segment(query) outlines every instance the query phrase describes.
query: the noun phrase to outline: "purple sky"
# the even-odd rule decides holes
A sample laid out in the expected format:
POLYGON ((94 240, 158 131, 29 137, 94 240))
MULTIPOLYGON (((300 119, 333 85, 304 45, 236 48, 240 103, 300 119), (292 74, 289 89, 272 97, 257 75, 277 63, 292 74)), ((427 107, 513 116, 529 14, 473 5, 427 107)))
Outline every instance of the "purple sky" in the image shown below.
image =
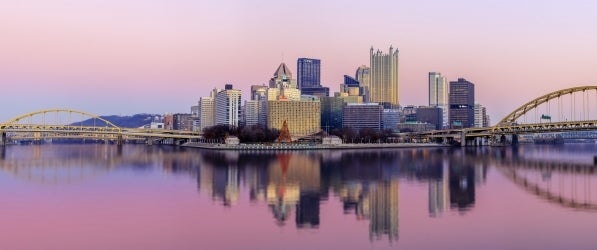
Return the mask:
POLYGON ((98 114, 118 114, 184 112, 211 89, 230 83, 243 90, 247 97, 249 85, 266 83, 283 59, 296 74, 296 59, 302 56, 322 59, 322 83, 336 92, 344 74, 353 75, 358 65, 369 64, 369 48, 373 46, 386 51, 391 44, 400 50, 400 101, 402 105, 427 105, 427 72, 438 71, 452 80, 462 76, 476 85, 476 101, 486 106, 494 123, 523 103, 549 92, 574 86, 595 85, 594 74, 597 68, 597 2, 591 1, 298 1, 247 1, 85 0, 21 0, 0 2, 0 106, 0 122, 24 113, 46 108, 70 108, 98 114))

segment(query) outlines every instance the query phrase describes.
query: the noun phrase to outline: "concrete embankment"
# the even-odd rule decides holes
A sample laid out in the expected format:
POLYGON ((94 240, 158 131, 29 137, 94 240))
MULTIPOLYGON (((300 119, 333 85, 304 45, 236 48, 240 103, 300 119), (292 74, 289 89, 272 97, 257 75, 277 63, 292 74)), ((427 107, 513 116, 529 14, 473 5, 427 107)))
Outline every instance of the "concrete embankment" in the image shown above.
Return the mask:
POLYGON ((448 147, 450 145, 429 143, 383 143, 377 144, 373 143, 369 144, 351 144, 329 145, 317 144, 313 145, 309 144, 279 144, 275 143, 271 144, 248 144, 232 145, 224 144, 202 143, 193 142, 184 144, 181 146, 214 150, 290 150, 325 150, 348 149, 372 149, 395 148, 406 148, 429 147, 448 147))

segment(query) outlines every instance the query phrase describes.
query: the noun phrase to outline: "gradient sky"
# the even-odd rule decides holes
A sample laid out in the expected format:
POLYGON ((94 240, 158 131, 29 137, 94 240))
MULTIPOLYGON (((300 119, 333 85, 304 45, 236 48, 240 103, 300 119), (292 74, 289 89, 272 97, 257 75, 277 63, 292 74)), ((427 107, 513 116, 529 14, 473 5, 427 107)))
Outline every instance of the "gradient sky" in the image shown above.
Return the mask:
POLYGON ((227 83, 232 83, 248 97, 249 85, 266 83, 282 60, 296 73, 296 59, 301 56, 322 59, 322 84, 336 92, 344 74, 353 75, 358 65, 369 64, 369 50, 371 46, 386 51, 391 44, 400 50, 399 83, 401 105, 427 105, 427 75, 429 71, 438 71, 452 80, 463 77, 476 84, 476 101, 486 106, 494 123, 523 103, 549 92, 574 86, 597 84, 594 75, 597 69, 597 1, 585 1, 326 1, 304 0, 300 1, 112 0, 22 0, 16 1, 4 0, 0 7, 0 122, 24 113, 46 108, 71 108, 101 115, 116 114, 190 112, 190 106, 215 87, 221 88, 227 83))

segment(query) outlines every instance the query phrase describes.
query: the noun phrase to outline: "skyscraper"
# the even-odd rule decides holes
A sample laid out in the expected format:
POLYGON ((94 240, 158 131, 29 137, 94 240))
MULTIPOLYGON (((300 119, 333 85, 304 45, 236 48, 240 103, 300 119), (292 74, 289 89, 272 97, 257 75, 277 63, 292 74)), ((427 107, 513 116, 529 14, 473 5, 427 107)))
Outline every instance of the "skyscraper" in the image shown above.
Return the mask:
MULTIPOLYGON (((359 67, 358 67, 355 74, 356 81, 359 83, 361 95, 363 96, 363 102, 370 102, 369 87, 370 89, 370 67, 363 65, 359 67)), ((346 79, 345 82, 346 84, 346 79)))
POLYGON ((488 127, 489 125, 487 120, 486 107, 485 107, 480 104, 475 104, 474 107, 474 127, 488 127))
POLYGON ((297 61, 297 78, 298 86, 300 90, 302 95, 312 95, 321 97, 325 96, 329 96, 329 88, 321 86, 320 77, 320 67, 321 63, 319 59, 299 58, 297 61))
POLYGON ((285 64, 286 63, 281 63, 275 72, 269 83, 269 87, 267 91, 267 100, 280 100, 282 99, 287 100, 300 100, 300 91, 297 87, 296 80, 292 78, 292 73, 289 69, 285 64))
POLYGON ((241 90, 233 89, 233 86, 230 84, 226 84, 225 89, 217 93, 215 100, 215 119, 216 125, 223 125, 238 126, 240 117, 241 109, 241 90))
POLYGON ((374 51, 373 46, 370 51, 370 81, 369 92, 370 98, 369 102, 377 102, 396 106, 399 105, 398 66, 398 50, 394 50, 392 46, 390 46, 388 54, 383 54, 380 50, 374 51))
POLYGON ((429 72, 429 107, 437 107, 442 109, 442 116, 443 124, 439 124, 439 127, 448 127, 449 120, 448 115, 449 117, 448 83, 445 77, 441 76, 441 73, 437 72, 429 72))
POLYGON ((449 114, 450 126, 456 128, 468 128, 474 126, 474 84, 470 82, 463 78, 459 78, 458 81, 451 81, 449 87, 450 88, 449 95, 449 107, 450 105, 449 114))
POLYGON ((297 73, 298 75, 297 80, 299 89, 307 88, 312 87, 321 87, 320 80, 320 59, 300 58, 297 61, 297 73))

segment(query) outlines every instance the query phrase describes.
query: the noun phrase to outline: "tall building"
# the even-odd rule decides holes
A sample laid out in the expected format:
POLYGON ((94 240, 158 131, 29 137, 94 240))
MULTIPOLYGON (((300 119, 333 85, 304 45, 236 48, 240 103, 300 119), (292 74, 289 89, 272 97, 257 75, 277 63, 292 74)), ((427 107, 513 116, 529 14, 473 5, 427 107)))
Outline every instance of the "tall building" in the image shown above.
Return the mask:
POLYGON ((320 59, 300 58, 297 61, 297 80, 299 89, 307 88, 312 87, 321 87, 320 80, 320 59))
POLYGON ((302 95, 312 95, 320 97, 329 96, 329 88, 321 86, 320 78, 321 72, 320 68, 321 63, 319 59, 299 58, 297 61, 297 78, 298 86, 300 90, 302 95))
MULTIPOLYGON (((370 67, 363 65, 357 69, 355 74, 356 80, 361 88, 361 92, 363 96, 363 101, 366 102, 370 102, 369 94, 370 84, 370 67)), ((347 83, 345 77, 345 84, 347 83)))
POLYGON ((254 100, 247 100, 245 101, 244 110, 244 122, 245 126, 251 126, 258 125, 259 123, 259 111, 260 101, 254 100))
POLYGON ((225 89, 221 91, 216 94, 215 103, 215 121, 216 125, 223 125, 238 126, 241 112, 241 90, 233 89, 233 86, 230 84, 226 84, 225 89))
POLYGON ((449 127, 449 104, 448 87, 448 83, 445 77, 441 76, 441 73, 437 72, 429 72, 429 107, 437 107, 442 109, 443 124, 441 124, 441 127, 449 127))
POLYGON ((215 89, 210 92, 210 97, 201 97, 199 101, 199 116, 200 124, 199 128, 202 132, 206 128, 210 127, 215 125, 215 98, 217 94, 220 90, 219 89, 215 89))
POLYGON ((383 130, 383 107, 377 103, 370 103, 358 104, 348 103, 343 107, 343 111, 342 120, 343 127, 348 127, 352 128, 357 131, 361 129, 366 128, 374 129, 378 131, 383 130))
POLYGON ((267 100, 287 100, 296 101, 300 100, 301 91, 297 87, 296 80, 292 78, 292 73, 289 69, 285 64, 286 63, 281 63, 275 72, 273 77, 270 79, 269 86, 267 90, 267 100))
POLYGON ((488 124, 486 111, 486 107, 485 107, 480 104, 475 104, 474 107, 474 127, 488 127, 488 124))
POLYGON ((244 112, 244 120, 246 126, 259 125, 266 126, 267 113, 266 108, 267 104, 267 100, 268 86, 262 85, 251 85, 251 93, 250 100, 245 101, 244 112))
POLYGON ((399 104, 398 58, 398 50, 394 50, 392 46, 390 46, 388 54, 383 54, 380 50, 374 51, 373 46, 370 51, 370 84, 369 88, 370 102, 375 102, 398 106, 399 104))
POLYGON ((474 84, 470 82, 463 78, 459 78, 458 81, 451 81, 449 87, 449 105, 450 103, 449 116, 450 126, 453 128, 469 128, 474 126, 474 84))

